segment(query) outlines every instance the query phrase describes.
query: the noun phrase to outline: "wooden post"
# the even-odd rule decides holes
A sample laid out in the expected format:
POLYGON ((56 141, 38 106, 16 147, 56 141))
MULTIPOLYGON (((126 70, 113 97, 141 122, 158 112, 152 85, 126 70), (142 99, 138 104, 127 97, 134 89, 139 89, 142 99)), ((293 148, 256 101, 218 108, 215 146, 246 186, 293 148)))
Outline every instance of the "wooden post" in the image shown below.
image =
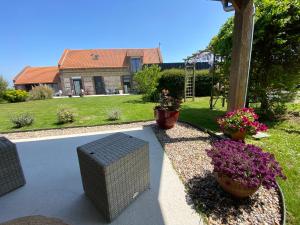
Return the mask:
POLYGON ((230 71, 229 88, 228 111, 231 111, 245 106, 247 90, 250 64, 251 58, 253 31, 253 19, 254 13, 253 0, 234 0, 232 2, 235 7, 235 11, 233 40, 232 59, 230 71))

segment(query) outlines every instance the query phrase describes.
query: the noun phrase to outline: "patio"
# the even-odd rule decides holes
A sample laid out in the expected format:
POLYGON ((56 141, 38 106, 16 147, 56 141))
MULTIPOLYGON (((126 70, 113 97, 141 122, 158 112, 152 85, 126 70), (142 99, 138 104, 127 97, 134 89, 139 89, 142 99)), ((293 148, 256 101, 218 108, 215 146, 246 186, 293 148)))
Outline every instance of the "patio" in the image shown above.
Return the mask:
MULTIPOLYGON (((25 186, 5 195, 0 198, 0 222, 4 222, 18 217, 22 217, 32 215, 40 215, 58 218, 71 225, 81 225, 106 224, 101 216, 84 194, 82 187, 80 174, 76 150, 76 146, 107 136, 116 130, 94 133, 79 134, 71 136, 65 136, 46 138, 39 138, 15 141, 17 145, 20 158, 26 179, 27 183, 25 186)), ((181 224, 190 225, 203 224, 202 220, 196 212, 186 203, 184 187, 178 176, 174 170, 170 161, 165 155, 161 146, 151 128, 145 126, 120 131, 149 142, 150 146, 149 152, 150 156, 150 189, 145 192, 113 221, 112 224, 133 225, 147 224, 152 225, 168 224, 172 225, 181 224)))

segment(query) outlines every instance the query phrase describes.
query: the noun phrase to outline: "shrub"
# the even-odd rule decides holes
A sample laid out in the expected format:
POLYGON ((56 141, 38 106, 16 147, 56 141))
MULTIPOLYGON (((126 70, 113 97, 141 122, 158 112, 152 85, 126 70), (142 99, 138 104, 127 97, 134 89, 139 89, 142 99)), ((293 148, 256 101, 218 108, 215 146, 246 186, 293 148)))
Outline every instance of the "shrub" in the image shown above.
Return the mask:
POLYGON ((71 123, 75 121, 75 115, 74 110, 63 106, 60 106, 57 111, 57 123, 60 124, 71 123))
POLYGON ((22 102, 26 101, 26 100, 28 97, 28 92, 27 92, 23 90, 19 90, 9 89, 11 90, 6 90, 4 93, 3 98, 9 102, 13 103, 16 102, 22 102))
POLYGON ((220 126, 221 129, 228 132, 245 132, 251 134, 255 134, 259 131, 266 131, 268 127, 264 124, 258 122, 257 119, 258 119, 258 115, 254 113, 254 109, 250 108, 243 108, 231 112, 225 113, 227 114, 223 117, 218 119, 217 121, 220 126))
POLYGON ((137 72, 134 76, 134 81, 137 83, 138 91, 143 94, 143 98, 145 101, 149 101, 153 100, 151 98, 155 92, 158 85, 158 81, 160 76, 160 67, 157 65, 153 65, 149 66, 146 66, 141 70, 137 72))
POLYGON ((273 155, 267 152, 263 152, 262 149, 256 146, 230 140, 222 140, 214 142, 211 149, 206 150, 208 155, 212 160, 211 162, 214 167, 214 172, 224 175, 250 188, 255 188, 260 186, 261 184, 268 189, 272 187, 276 187, 276 177, 280 177, 286 179, 279 164, 275 159, 273 155))
POLYGON ((108 120, 115 121, 115 120, 119 120, 121 117, 122 111, 120 109, 114 108, 116 109, 112 109, 107 112, 107 114, 108 120))
POLYGON ((4 76, 0 76, 0 98, 2 98, 4 93, 7 89, 8 85, 8 82, 2 77, 4 76))
POLYGON ((32 88, 32 89, 29 93, 29 98, 32 100, 40 100, 49 99, 53 97, 53 89, 50 87, 46 85, 39 85, 41 86, 36 86, 32 88))
POLYGON ((11 117, 11 122, 13 123, 13 127, 16 128, 20 128, 22 127, 31 125, 34 121, 34 117, 31 114, 27 113, 23 113, 21 114, 15 115, 11 117))

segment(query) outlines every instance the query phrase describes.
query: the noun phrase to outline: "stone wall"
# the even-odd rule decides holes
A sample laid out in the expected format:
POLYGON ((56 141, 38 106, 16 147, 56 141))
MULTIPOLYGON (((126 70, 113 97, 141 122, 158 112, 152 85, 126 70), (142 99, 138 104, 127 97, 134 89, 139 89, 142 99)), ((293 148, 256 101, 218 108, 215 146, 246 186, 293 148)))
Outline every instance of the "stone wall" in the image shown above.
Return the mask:
POLYGON ((128 68, 101 68, 97 69, 61 69, 60 71, 60 75, 62 90, 64 95, 68 95, 72 90, 73 88, 71 83, 71 79, 74 78, 78 78, 80 77, 82 81, 83 89, 89 94, 95 94, 95 91, 94 76, 102 76, 105 84, 105 89, 113 89, 118 88, 122 85, 121 81, 122 76, 126 75, 130 75, 130 72, 128 68))

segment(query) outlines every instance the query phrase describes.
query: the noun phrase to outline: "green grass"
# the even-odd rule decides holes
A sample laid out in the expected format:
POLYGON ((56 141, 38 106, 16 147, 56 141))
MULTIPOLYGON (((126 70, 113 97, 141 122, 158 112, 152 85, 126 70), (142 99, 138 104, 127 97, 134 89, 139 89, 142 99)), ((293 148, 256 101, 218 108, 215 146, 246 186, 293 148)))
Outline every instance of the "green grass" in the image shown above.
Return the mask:
POLYGON ((280 186, 283 190, 286 202, 288 214, 288 224, 296 225, 300 224, 300 162, 300 133, 295 132, 288 132, 283 129, 286 127, 293 127, 293 130, 297 130, 300 132, 300 124, 296 125, 293 121, 282 121, 284 122, 272 123, 267 123, 270 128, 268 132, 271 136, 269 138, 258 140, 260 141, 247 138, 247 142, 260 146, 265 150, 273 153, 278 161, 283 168, 284 172, 287 177, 286 181, 279 180, 280 186))
POLYGON ((0 104, 0 132, 14 131, 19 130, 29 130, 36 129, 55 128, 73 126, 80 126, 101 125, 111 123, 134 122, 132 121, 148 120, 153 119, 153 111, 154 103, 143 103, 140 96, 112 96, 110 97, 95 97, 73 98, 52 99, 15 103, 0 104), (77 118, 75 122, 69 124, 59 125, 57 123, 56 114, 57 108, 61 105, 72 108, 77 113, 77 118), (28 112, 34 115, 35 120, 34 123, 30 126, 19 129, 13 129, 10 119, 13 114, 23 113, 24 112, 28 112), (107 111, 116 107, 122 111, 121 119, 117 121, 109 121, 107 115, 107 111))
MULTIPOLYGON (((101 125, 115 122, 108 120, 107 115, 107 111, 113 108, 117 108, 121 109, 122 113, 121 119, 114 123, 129 122, 153 119, 153 103, 143 103, 141 96, 115 96, 111 97, 95 97, 73 98, 43 100, 26 102, 22 103, 0 104, 0 131, 16 131, 11 127, 10 118, 13 113, 30 112, 35 116, 35 121, 33 125, 20 129, 23 130, 54 128, 72 126, 78 126, 101 125), (73 108, 78 114, 77 119, 74 123, 65 125, 56 125, 56 110, 61 105, 73 108)), ((248 137, 246 141, 261 146, 265 150, 273 153, 282 166, 288 179, 285 181, 278 181, 283 190, 285 196, 288 213, 288 224, 293 225, 300 224, 300 144, 300 122, 298 116, 298 121, 292 118, 284 121, 268 123, 270 137, 258 141, 248 137)), ((190 101, 183 104, 181 112, 180 119, 214 131, 218 131, 218 127, 215 122, 217 117, 225 113, 226 108, 222 108, 219 101, 214 110, 209 110, 209 97, 197 98, 195 102, 190 101)), ((300 104, 288 104, 288 111, 300 111, 300 104)))

